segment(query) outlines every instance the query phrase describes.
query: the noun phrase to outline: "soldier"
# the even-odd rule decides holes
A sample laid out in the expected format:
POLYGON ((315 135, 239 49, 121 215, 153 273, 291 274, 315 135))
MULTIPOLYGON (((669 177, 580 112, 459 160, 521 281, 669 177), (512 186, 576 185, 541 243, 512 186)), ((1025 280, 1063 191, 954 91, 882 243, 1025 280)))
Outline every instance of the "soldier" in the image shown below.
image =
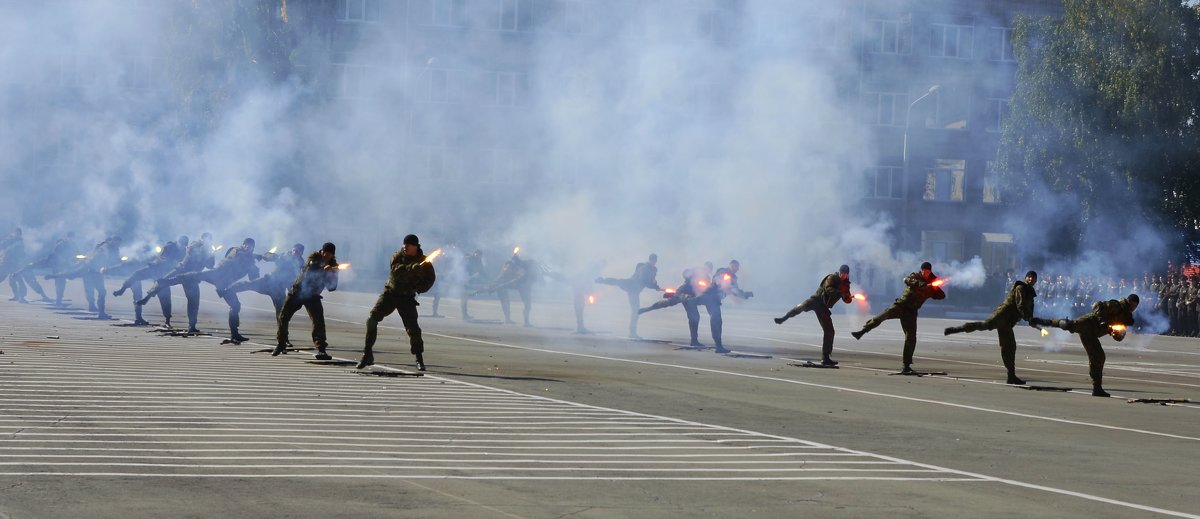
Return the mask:
POLYGON ((121 237, 112 236, 96 245, 91 251, 74 269, 60 276, 68 279, 83 278, 85 296, 89 305, 89 312, 97 312, 97 319, 106 320, 113 318, 105 312, 106 292, 104 278, 101 272, 104 268, 119 265, 120 261, 119 249, 121 242, 121 237))
POLYGON ((1184 331, 1183 335, 1189 337, 1195 337, 1198 331, 1197 314, 1197 304, 1200 299, 1200 289, 1197 285, 1195 276, 1188 276, 1187 281, 1186 292, 1183 301, 1183 305, 1181 309, 1181 320, 1184 324, 1184 331))
POLYGON ((218 290, 218 295, 236 298, 238 293, 245 291, 253 291, 267 296, 271 299, 276 317, 282 309, 288 288, 296 279, 305 261, 304 254, 304 244, 297 243, 285 254, 270 252, 257 257, 262 260, 275 263, 275 270, 270 273, 257 279, 240 281, 231 285, 222 292, 218 290))
POLYGON ((187 302, 186 307, 188 319, 187 333, 199 333, 197 327, 199 303, 199 279, 184 274, 197 273, 214 266, 215 260, 208 245, 212 238, 210 233, 204 232, 199 240, 190 241, 186 247, 181 261, 169 272, 162 278, 158 279, 145 296, 137 304, 143 305, 160 292, 169 288, 171 284, 164 283, 164 279, 177 279, 182 286, 187 302))
MULTIPOLYGON (((911 273, 904 278, 905 289, 889 308, 866 322, 861 330, 851 334, 857 340, 886 320, 899 318, 905 337, 902 360, 903 364, 902 373, 914 373, 911 367, 915 350, 918 312, 925 301, 931 298, 938 300, 945 299, 945 294, 932 271, 932 264, 924 261, 920 271, 911 273)), ((1010 274, 1006 279, 1012 279, 1010 274)))
POLYGON ((777 324, 781 324, 788 319, 806 311, 814 311, 823 330, 822 353, 822 365, 831 367, 839 364, 830 357, 832 351, 835 332, 830 311, 839 299, 848 304, 852 302, 853 298, 850 289, 849 273, 850 269, 848 265, 840 265, 838 272, 830 274, 824 277, 817 290, 812 296, 802 303, 797 305, 783 316, 773 320, 777 324))
POLYGON ((967 333, 984 330, 997 330, 1002 361, 1007 371, 1007 384, 1016 385, 1025 385, 1024 381, 1015 375, 1015 355, 1017 346, 1013 330, 1014 326, 1021 320, 1032 321, 1034 312, 1036 294, 1034 287, 1037 281, 1037 272, 1030 270, 1026 275, 1024 281, 1015 281, 1003 303, 998 306, 987 320, 980 322, 970 322, 958 327, 947 327, 944 334, 967 333))
POLYGON ((325 242, 320 250, 311 254, 286 295, 283 306, 278 315, 277 347, 272 351, 272 356, 285 354, 289 343, 288 325, 291 318, 301 307, 305 308, 312 322, 312 339, 317 348, 316 360, 332 360, 325 350, 328 346, 326 335, 321 292, 327 289, 331 292, 337 290, 338 278, 338 264, 335 257, 336 247, 332 242, 325 242))
POLYGON ((461 316, 464 321, 470 321, 474 318, 469 314, 468 307, 469 296, 472 293, 467 289, 479 286, 483 279, 484 271, 483 255, 481 250, 477 249, 470 254, 466 255, 463 259, 463 266, 465 273, 465 280, 463 284, 461 304, 461 316))
POLYGON ((143 305, 163 287, 178 285, 194 285, 197 289, 189 291, 185 287, 185 294, 189 311, 189 332, 196 332, 191 308, 195 308, 198 314, 199 302, 199 282, 208 282, 216 288, 218 296, 225 300, 229 306, 228 320, 231 341, 240 343, 249 339, 239 334, 240 316, 240 302, 235 293, 227 294, 224 290, 243 277, 249 276, 251 280, 257 279, 259 274, 254 253, 255 241, 251 238, 246 238, 241 246, 229 249, 221 263, 212 269, 187 273, 159 280, 154 287, 138 304, 143 305))
POLYGON ((630 314, 629 334, 628 339, 640 339, 637 333, 637 327, 640 305, 640 294, 643 289, 647 288, 659 291, 663 290, 656 281, 657 270, 656 266, 658 258, 657 254, 651 253, 647 262, 639 263, 635 266, 635 270, 630 278, 619 278, 597 277, 595 283, 615 286, 626 292, 630 306, 630 314))
POLYGON ((498 276, 490 286, 473 292, 473 295, 483 292, 495 291, 500 302, 506 324, 516 324, 511 318, 508 288, 516 289, 522 300, 523 306, 524 327, 532 327, 530 317, 532 301, 531 294, 533 284, 540 276, 539 266, 531 260, 522 260, 515 251, 513 255, 502 267, 498 276))
POLYGON ((1179 335, 1181 330, 1178 308, 1178 302, 1182 299, 1181 286, 1180 280, 1176 279, 1170 282, 1167 294, 1166 302, 1169 320, 1169 326, 1168 335, 1179 335))
POLYGON ((1130 294, 1125 299, 1117 300, 1099 301, 1093 304, 1092 311, 1073 320, 1063 319, 1050 321, 1039 319, 1032 320, 1030 324, 1060 328, 1079 335, 1082 344, 1088 357, 1089 373, 1093 383, 1092 396, 1105 397, 1111 396, 1102 388, 1103 367, 1105 362, 1105 354, 1099 340, 1101 336, 1110 335, 1119 342, 1125 338, 1127 328, 1134 325, 1135 321, 1132 315, 1139 303, 1139 297, 1135 294, 1130 294))
POLYGON ((699 314, 697 306, 703 304, 710 318, 710 329, 714 343, 714 351, 722 355, 731 351, 723 347, 722 338, 723 319, 721 310, 722 300, 731 295, 743 299, 748 299, 754 296, 753 292, 740 290, 737 279, 737 273, 740 269, 740 262, 732 259, 727 267, 723 267, 717 270, 708 286, 694 299, 694 305, 688 315, 689 321, 689 328, 693 330, 698 328, 699 314))
POLYGON ((73 232, 69 232, 66 237, 57 240, 47 255, 21 269, 17 274, 23 276, 26 281, 33 281, 29 284, 34 287, 39 293, 43 293, 34 276, 35 271, 47 272, 43 278, 47 280, 54 279, 56 297, 52 304, 60 307, 64 305, 63 300, 65 289, 65 278, 61 275, 71 267, 75 254, 74 236, 73 232))
POLYGON ((423 340, 418 322, 416 294, 427 292, 436 282, 436 275, 432 262, 427 261, 416 235, 410 234, 403 238, 403 247, 392 256, 389 277, 383 292, 378 298, 368 317, 364 351, 356 369, 362 369, 374 363, 372 348, 376 340, 378 323, 393 312, 399 313, 410 342, 410 352, 414 355, 418 371, 425 371, 426 367, 423 357, 423 340))
MULTIPOLYGON (((143 318, 143 306, 136 303, 144 297, 140 281, 148 279, 157 279, 167 274, 183 257, 184 247, 173 241, 168 241, 161 248, 157 257, 148 262, 145 266, 131 273, 118 289, 113 292, 113 297, 120 297, 126 290, 133 288, 132 296, 134 301, 135 317, 134 324, 143 325, 151 324, 143 318)), ((171 328, 172 307, 171 294, 169 286, 162 288, 157 294, 166 327, 171 328)), ((182 235, 179 239, 181 243, 187 244, 187 237, 182 235)))
POLYGON ((0 282, 8 276, 10 287, 13 292, 13 297, 8 300, 23 303, 27 303, 24 297, 24 291, 21 285, 22 276, 16 275, 21 269, 25 260, 25 252, 21 227, 16 227, 0 244, 0 282))

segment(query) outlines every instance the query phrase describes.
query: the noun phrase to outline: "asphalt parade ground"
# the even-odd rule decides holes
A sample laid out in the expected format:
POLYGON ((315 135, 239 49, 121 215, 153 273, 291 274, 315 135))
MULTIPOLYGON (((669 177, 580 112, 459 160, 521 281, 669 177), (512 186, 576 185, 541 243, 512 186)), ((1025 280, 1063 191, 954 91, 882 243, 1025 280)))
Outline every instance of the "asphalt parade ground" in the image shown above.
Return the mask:
MULTIPOLYGON (((440 318, 429 317, 430 299, 421 298, 428 372, 416 377, 398 316, 383 321, 374 369, 355 370, 374 293, 334 292, 324 298, 333 362, 314 362, 306 342, 311 327, 304 311, 292 320, 291 337, 299 351, 271 358, 275 327, 267 297, 243 293, 242 331, 252 342, 222 345, 227 307, 206 284, 199 327, 212 336, 176 337, 133 325, 130 298, 109 298, 108 309, 118 320, 98 321, 79 309, 83 291, 71 282, 71 308, 0 301, 0 518, 256 517, 595 517, 1200 517, 1200 403, 1133 403, 1131 399, 1200 399, 1200 340, 1131 334, 1122 344, 1105 338, 1107 398, 1091 397, 1085 356, 1076 337, 1019 327, 1018 373, 1034 390, 1005 385, 994 331, 944 337, 941 329, 959 321, 921 318, 915 368, 947 375, 897 376, 902 333, 892 320, 856 342, 849 334, 868 316, 835 314, 837 370, 796 366, 819 358, 820 328, 810 313, 777 326, 769 319, 787 310, 754 302, 725 304, 725 344, 734 355, 689 349, 684 313, 678 306, 642 316, 639 342, 626 339, 628 308, 615 289, 587 311, 589 334, 577 335, 568 303, 536 303, 532 328, 504 324, 495 300, 471 301, 472 323, 459 318, 457 300, 443 299, 440 318)), ((175 323, 186 323, 183 300, 177 293, 175 323)), ((711 346, 706 315, 702 316, 701 341, 711 346)), ((157 303, 150 303, 145 318, 159 322, 157 303)))

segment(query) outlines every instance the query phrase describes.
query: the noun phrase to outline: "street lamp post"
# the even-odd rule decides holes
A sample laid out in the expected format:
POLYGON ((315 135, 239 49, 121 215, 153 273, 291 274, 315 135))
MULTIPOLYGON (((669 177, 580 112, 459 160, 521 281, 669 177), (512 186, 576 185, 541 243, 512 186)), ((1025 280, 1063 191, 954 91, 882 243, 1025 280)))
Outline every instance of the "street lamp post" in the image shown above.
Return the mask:
POLYGON ((940 89, 940 85, 933 85, 922 95, 910 103, 906 111, 902 153, 903 167, 902 215, 901 224, 901 240, 900 247, 905 248, 906 242, 905 237, 908 231, 909 224, 908 220, 909 192, 909 185, 911 184, 910 173, 910 163, 908 150, 910 121, 911 111, 916 104, 935 93, 940 89))

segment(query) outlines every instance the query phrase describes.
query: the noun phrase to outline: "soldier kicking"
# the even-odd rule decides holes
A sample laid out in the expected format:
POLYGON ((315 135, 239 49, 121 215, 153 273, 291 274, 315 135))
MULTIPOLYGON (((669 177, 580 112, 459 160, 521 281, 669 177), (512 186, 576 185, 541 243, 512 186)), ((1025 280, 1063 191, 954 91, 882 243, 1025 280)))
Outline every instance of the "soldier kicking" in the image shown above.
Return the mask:
POLYGON ((995 329, 997 331, 1002 362, 1007 371, 1007 384, 1016 385, 1025 385, 1024 381, 1015 375, 1015 355, 1017 347, 1013 329, 1016 324, 1022 320, 1033 323, 1036 293, 1034 287, 1038 279, 1037 272, 1030 270, 1026 275, 1024 281, 1015 281, 1004 300, 984 322, 969 322, 957 327, 946 327, 945 335, 995 329))
POLYGON ((851 293, 849 275, 850 269, 848 265, 841 265, 837 273, 832 273, 824 277, 816 292, 807 300, 793 308, 783 316, 773 320, 777 324, 781 324, 790 318, 806 311, 813 311, 817 317, 823 331, 822 352, 822 365, 828 367, 834 367, 839 363, 830 358, 835 334, 830 311, 839 299, 848 304, 854 300, 851 293))

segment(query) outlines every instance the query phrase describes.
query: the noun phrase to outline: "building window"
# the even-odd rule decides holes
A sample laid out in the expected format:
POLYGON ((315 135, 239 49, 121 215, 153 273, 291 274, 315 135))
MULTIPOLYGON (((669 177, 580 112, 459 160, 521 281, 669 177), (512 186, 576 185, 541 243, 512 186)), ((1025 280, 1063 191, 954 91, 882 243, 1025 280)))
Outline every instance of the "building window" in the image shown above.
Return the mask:
POLYGON ((417 24, 429 26, 452 27, 462 26, 463 8, 462 0, 417 0, 413 5, 414 9, 413 16, 417 24))
POLYGON ((139 90, 150 89, 154 80, 155 70, 155 64, 153 59, 146 57, 132 57, 125 63, 124 72, 119 81, 120 85, 125 88, 139 90))
POLYGON ((94 57, 80 54, 62 54, 58 60, 58 81, 61 86, 87 86, 96 82, 98 75, 97 63, 100 61, 94 57))
POLYGON ((984 179, 983 197, 982 202, 988 204, 995 204, 1001 202, 1001 194, 999 189, 998 174, 996 171, 995 161, 987 161, 984 179))
POLYGON ((962 202, 964 198, 965 170, 965 160, 949 159, 936 159, 934 168, 927 171, 925 188, 923 199, 930 201, 941 201, 962 202))
POLYGON ((865 170, 865 198, 900 199, 903 195, 903 172, 901 167, 876 167, 865 170))
POLYGON ((931 261, 947 263, 963 260, 964 252, 964 244, 963 233, 958 231, 943 231, 931 230, 922 232, 922 249, 923 257, 931 261))
POLYGON ((867 122, 872 125, 883 126, 904 126, 905 111, 907 107, 908 97, 905 93, 866 92, 863 97, 867 116, 867 122))
POLYGON ((491 153, 491 164, 489 182, 497 184, 515 184, 519 167, 517 154, 511 150, 497 149, 491 153))
POLYGON ((521 15, 521 2, 517 0, 496 0, 500 8, 497 23, 497 29, 504 31, 510 31, 515 32, 520 25, 517 22, 521 15))
POLYGON ((462 103, 464 74, 460 70, 442 69, 428 69, 428 98, 431 103, 462 103))
POLYGON ((989 98, 986 102, 986 131, 996 133, 1002 131, 1004 122, 1007 118, 1009 109, 1009 99, 1005 98, 989 98))
POLYGON ((1006 27, 994 27, 989 30, 989 59, 996 61, 1010 62, 1015 60, 1012 47, 1012 37, 1013 29, 1006 27))
POLYGON ((886 54, 910 54, 912 50, 912 25, 910 21, 894 20, 868 20, 868 48, 870 52, 886 54))
POLYGON ((937 57, 971 58, 973 49, 973 27, 966 25, 931 24, 931 35, 930 39, 931 55, 937 57))
POLYGON ((341 64, 334 64, 335 75, 336 79, 336 97, 341 98, 361 98, 366 97, 366 88, 368 84, 370 73, 370 67, 364 65, 343 63, 341 64))
POLYGON ((922 103, 927 105, 926 112, 926 128, 966 130, 968 126, 969 112, 969 97, 964 89, 960 88, 942 86, 931 101, 922 103))
POLYGON ((1014 235, 1005 233, 982 233, 981 259, 987 272, 992 273, 1002 273, 1015 268, 1016 264, 1014 235))
POLYGON ((335 16, 338 21, 347 22, 376 22, 380 20, 381 7, 380 4, 381 0, 337 0, 337 4, 335 8, 335 16))
POLYGON ((487 80, 485 84, 491 87, 491 96, 493 104, 504 106, 514 106, 519 104, 524 75, 521 73, 509 71, 496 71, 486 73, 487 80))

